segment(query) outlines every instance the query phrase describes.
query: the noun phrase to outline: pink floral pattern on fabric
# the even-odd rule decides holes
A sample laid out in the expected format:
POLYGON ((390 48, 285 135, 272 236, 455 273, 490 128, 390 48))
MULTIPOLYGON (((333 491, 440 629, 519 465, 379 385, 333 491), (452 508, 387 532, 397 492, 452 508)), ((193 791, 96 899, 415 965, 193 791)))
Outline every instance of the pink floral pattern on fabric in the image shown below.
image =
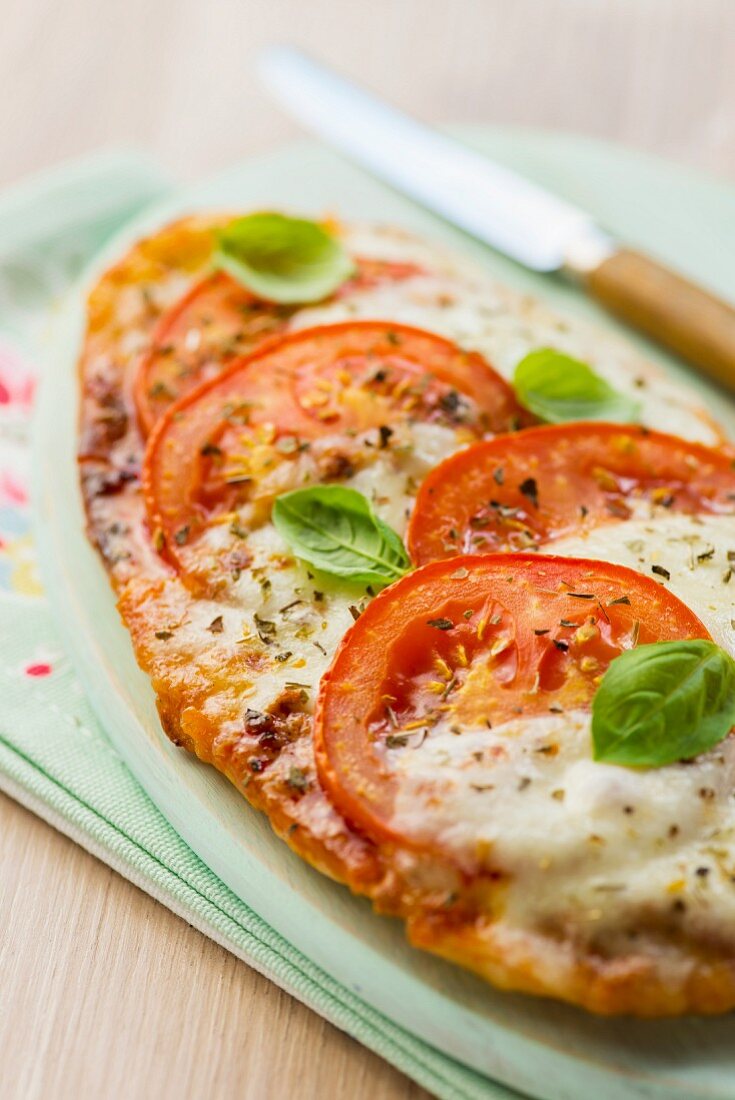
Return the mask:
POLYGON ((68 662, 61 652, 39 640, 39 644, 24 645, 23 651, 18 653, 16 662, 6 668, 7 672, 15 678, 31 681, 45 681, 68 668, 68 662))
POLYGON ((28 505, 29 501, 27 488, 18 475, 12 471, 7 470, 0 470, 0 504, 12 506, 24 507, 28 505))
POLYGON ((50 675, 53 670, 53 665, 49 662, 35 662, 26 666, 24 671, 26 676, 34 678, 44 677, 50 675))
POLYGON ((30 416, 36 389, 36 375, 29 364, 10 346, 0 343, 0 408, 4 407, 11 408, 18 411, 26 416, 30 416))
POLYGON ((0 335, 0 593, 34 598, 42 594, 37 572, 36 557, 30 529, 30 421, 36 389, 37 376, 34 367, 6 338, 0 335))

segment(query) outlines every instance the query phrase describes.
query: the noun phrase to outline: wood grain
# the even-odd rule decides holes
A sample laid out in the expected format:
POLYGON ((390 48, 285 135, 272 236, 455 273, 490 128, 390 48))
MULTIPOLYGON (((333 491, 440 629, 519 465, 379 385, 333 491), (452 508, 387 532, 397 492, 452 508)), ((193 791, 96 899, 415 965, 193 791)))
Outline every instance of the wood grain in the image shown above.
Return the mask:
POLYGON ((0 794, 0 911, 3 929, 0 939, 0 1092, 5 1099, 102 1097, 106 1099, 216 1097, 220 1100, 281 1100, 285 1098, 349 1097, 353 1100, 419 1100, 427 1095, 387 1065, 22 808, 0 794))
POLYGON ((587 275, 586 283, 593 296, 619 317, 643 332, 652 336, 731 391, 735 391, 735 308, 729 304, 649 257, 624 248, 616 251, 587 275))
MULTIPOLYGON (((440 122, 460 121, 557 127, 623 142, 728 176, 735 176, 735 4, 730 0, 370 0, 214 0, 130 0, 101 4, 88 0, 3 0, 0 57, 5 92, 0 130, 0 185, 59 160, 115 141, 145 146, 181 178, 191 179, 291 137, 296 131, 262 95, 250 70, 254 54, 268 42, 286 40, 313 51, 424 119, 440 122)), ((425 1093, 21 808, 0 796, 0 1090, 4 1100, 77 1097, 276 1100, 345 1097, 351 1100, 416 1100, 425 1093)))
POLYGON ((275 145, 297 132, 261 91, 252 71, 253 58, 264 45, 282 39, 312 51, 405 108, 431 121, 499 123, 557 127, 619 141, 724 174, 735 175, 735 65, 731 64, 735 34, 735 4, 730 0, 345 0, 129 0, 99 4, 90 0, 3 0, 0 63, 5 89, 0 130, 0 184, 54 161, 117 140, 146 146, 177 173, 189 179, 216 170, 249 153, 275 145))

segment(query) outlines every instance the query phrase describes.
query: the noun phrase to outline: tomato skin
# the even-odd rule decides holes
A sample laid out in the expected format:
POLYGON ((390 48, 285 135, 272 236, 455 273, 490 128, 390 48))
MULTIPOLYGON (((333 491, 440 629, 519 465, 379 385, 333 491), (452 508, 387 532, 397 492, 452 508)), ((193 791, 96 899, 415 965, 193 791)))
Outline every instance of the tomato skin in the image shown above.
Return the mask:
POLYGON ((159 418, 172 403, 231 361, 284 329, 292 311, 266 303, 261 303, 246 289, 223 272, 215 272, 197 283, 159 319, 148 350, 141 359, 134 386, 134 400, 141 432, 147 436, 159 418), (196 334, 196 341, 188 347, 187 339, 190 333, 196 334))
MULTIPOLYGON (((529 417, 518 404, 511 386, 477 353, 465 351, 452 342, 436 334, 409 326, 383 322, 359 321, 322 326, 293 335, 281 343, 278 354, 287 359, 293 380, 292 390, 299 405, 310 416, 326 425, 338 419, 341 428, 360 430, 376 422, 371 412, 368 422, 363 421, 359 409, 344 400, 344 391, 354 387, 370 388, 376 394, 384 392, 390 381, 380 379, 381 374, 398 371, 400 385, 413 383, 398 404, 399 415, 420 420, 442 420, 453 425, 470 424, 473 435, 512 430, 529 422, 529 417), (463 407, 463 398, 470 398, 478 408, 477 415, 463 407), (334 393, 324 400, 319 393, 329 383, 334 393), (311 332, 311 343, 303 337, 311 332), (421 394, 412 392, 412 388, 422 389, 421 394)), ((397 396, 389 390, 392 401, 397 396)))
POLYGON ((272 461, 287 462, 294 458, 278 454, 278 444, 285 435, 310 444, 326 437, 345 437, 393 423, 432 420, 462 432, 466 439, 478 438, 489 431, 507 431, 524 417, 509 386, 479 355, 467 353, 441 337, 410 327, 371 321, 347 322, 294 332, 237 361, 171 406, 150 435, 143 467, 143 486, 151 531, 169 562, 196 582, 195 542, 213 510, 226 511, 225 502, 237 500, 237 492, 224 486, 216 471, 226 467, 230 452, 237 451, 235 435, 247 436, 239 451, 261 436, 275 451, 272 461), (314 403, 314 391, 320 396, 327 385, 329 408, 314 403), (246 409, 244 416, 232 423, 232 405, 246 409))
POLYGON ((527 554, 466 555, 425 565, 384 590, 369 605, 343 639, 321 683, 315 711, 315 750, 320 781, 344 817, 377 841, 412 843, 392 828, 391 819, 397 783, 384 749, 411 730, 428 731, 435 721, 456 721, 459 729, 493 727, 517 715, 548 714, 550 707, 588 710, 599 679, 610 662, 621 650, 652 641, 710 637, 705 627, 686 605, 650 578, 627 568, 597 561, 527 554), (437 697, 442 678, 449 687, 437 697))
POLYGON ((419 491, 409 525, 407 540, 411 557, 416 565, 453 556, 458 553, 483 553, 503 550, 520 551, 585 528, 629 517, 631 503, 641 499, 659 503, 673 511, 723 513, 735 512, 735 471, 730 453, 646 429, 609 424, 581 423, 536 427, 519 434, 476 443, 443 461, 427 476, 419 491))
POLYGON ((290 398, 288 377, 275 370, 270 379, 250 369, 251 359, 236 362, 219 376, 204 383, 172 405, 156 425, 148 440, 142 471, 142 485, 150 529, 156 549, 178 570, 190 575, 194 589, 202 586, 195 578, 199 571, 193 550, 196 539, 207 518, 206 509, 197 501, 211 460, 206 454, 207 448, 218 448, 220 436, 229 424, 222 412, 229 406, 248 408, 246 430, 267 432, 276 442, 280 436, 308 429, 310 425, 290 398))
POLYGON ((386 283, 397 283, 422 274, 424 270, 418 265, 412 262, 402 261, 392 261, 374 258, 358 257, 355 259, 356 271, 334 294, 334 298, 338 300, 348 297, 356 290, 370 289, 386 283))
MULTIPOLYGON (((259 300, 245 287, 221 270, 209 274, 195 284, 160 317, 148 349, 141 358, 132 393, 142 435, 147 436, 159 418, 171 404, 238 357, 255 350, 285 331, 299 308, 259 300)), ((422 272, 415 264, 358 258, 356 273, 340 287, 333 297, 338 300, 386 282, 401 282, 422 272)))

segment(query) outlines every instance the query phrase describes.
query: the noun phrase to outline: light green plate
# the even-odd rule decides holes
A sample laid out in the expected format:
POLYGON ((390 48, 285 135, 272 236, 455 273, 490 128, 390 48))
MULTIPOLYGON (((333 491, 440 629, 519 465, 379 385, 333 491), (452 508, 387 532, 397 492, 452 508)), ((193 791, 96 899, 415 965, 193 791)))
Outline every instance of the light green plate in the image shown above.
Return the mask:
MULTIPOLYGON (((148 679, 137 669, 126 631, 121 627, 104 570, 86 541, 74 461, 76 410, 75 360, 83 321, 83 287, 63 310, 39 415, 40 529, 47 582, 57 606, 67 645, 101 721, 137 779, 191 847, 236 893, 305 954, 379 1010, 451 1056, 520 1091, 549 1100, 630 1100, 635 1097, 732 1099, 735 1095, 735 1021, 732 1017, 659 1022, 596 1019, 562 1005, 498 993, 471 976, 408 947, 400 923, 374 916, 368 904, 327 880, 290 853, 223 778, 173 747, 161 732, 148 679)), ((473 131, 464 135, 476 145, 584 205, 631 242, 647 247, 728 295, 735 294, 735 196, 725 186, 618 149, 563 136, 513 132, 473 131)), ((89 272, 84 285, 134 238, 173 214, 204 208, 278 207, 394 222, 467 249, 507 282, 536 291, 575 314, 596 312, 573 289, 551 279, 531 276, 427 215, 317 146, 303 143, 271 156, 245 163, 217 179, 187 191, 123 233, 89 272)), ((731 401, 706 389, 713 410, 735 423, 731 401)), ((505 1093, 489 1084, 489 1096, 505 1093)))

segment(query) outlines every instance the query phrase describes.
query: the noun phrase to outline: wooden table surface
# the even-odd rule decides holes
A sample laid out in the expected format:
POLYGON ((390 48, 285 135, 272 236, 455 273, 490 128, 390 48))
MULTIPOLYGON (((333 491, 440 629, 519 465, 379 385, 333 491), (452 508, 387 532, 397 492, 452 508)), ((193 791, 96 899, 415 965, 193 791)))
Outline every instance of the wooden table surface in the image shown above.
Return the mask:
MULTIPOLYGON (((294 131, 261 94, 251 72, 251 57, 267 42, 287 40, 314 51, 425 119, 557 127, 616 140, 735 178, 735 2, 729 0, 363 0, 107 0, 4 0, 0 55, 4 92, 0 116, 0 184, 110 141, 147 146, 181 179, 194 178, 290 137, 294 131)), ((0 797, 0 1091, 4 1100, 71 1097, 196 1098, 414 1100, 427 1094, 10 800, 0 797)))

